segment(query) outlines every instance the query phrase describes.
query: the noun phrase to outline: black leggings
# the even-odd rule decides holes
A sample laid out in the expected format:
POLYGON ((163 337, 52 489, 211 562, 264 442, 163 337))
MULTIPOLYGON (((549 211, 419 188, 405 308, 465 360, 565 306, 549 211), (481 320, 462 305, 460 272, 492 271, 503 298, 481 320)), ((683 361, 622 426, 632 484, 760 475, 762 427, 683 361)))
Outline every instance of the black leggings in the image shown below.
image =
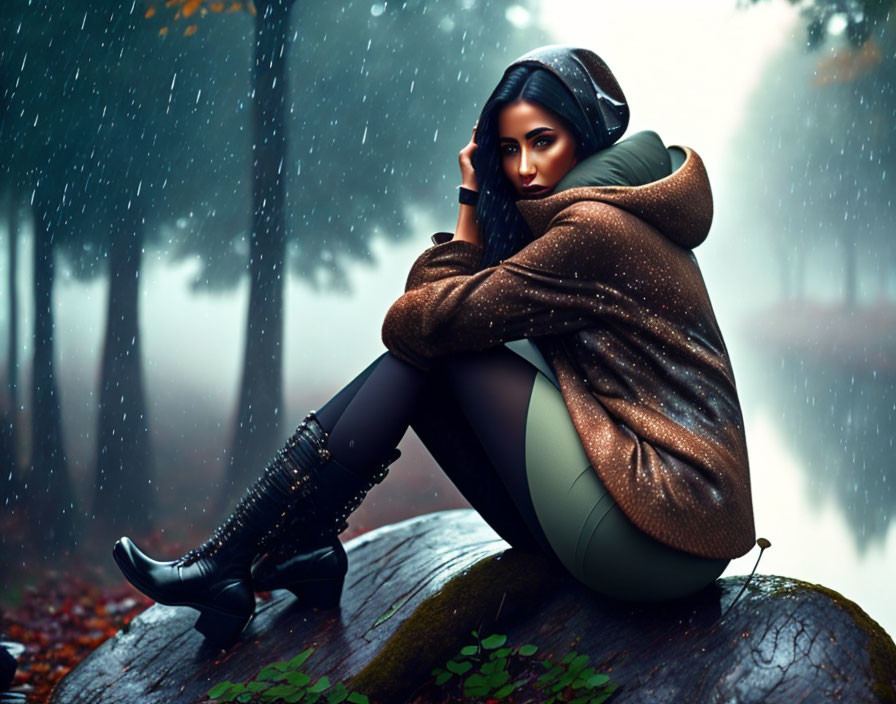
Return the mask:
POLYGON ((330 436, 330 448, 335 458, 358 474, 369 474, 397 444, 411 426, 446 474, 491 527, 514 548, 539 551, 598 593, 621 599, 655 601, 673 599, 697 592, 722 574, 730 560, 704 558, 672 548, 647 535, 625 516, 592 467, 558 388, 540 354, 499 346, 484 351, 446 356, 427 373, 402 361, 386 351, 317 413, 330 436))
POLYGON ((324 429, 330 433, 329 448, 337 460, 360 475, 369 474, 400 441, 409 426, 413 429, 438 464, 480 516, 511 546, 527 550, 540 550, 550 557, 555 556, 538 521, 526 481, 525 458, 525 434, 527 410, 537 369, 503 345, 483 351, 445 356, 428 372, 406 363, 387 350, 316 412, 324 429))

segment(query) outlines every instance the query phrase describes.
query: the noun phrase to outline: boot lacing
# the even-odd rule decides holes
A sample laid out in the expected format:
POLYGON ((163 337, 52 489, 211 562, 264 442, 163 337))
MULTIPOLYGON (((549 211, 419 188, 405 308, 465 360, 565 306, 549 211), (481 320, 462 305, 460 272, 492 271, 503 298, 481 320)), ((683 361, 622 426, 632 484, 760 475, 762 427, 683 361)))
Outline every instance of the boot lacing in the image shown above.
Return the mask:
MULTIPOLYGON (((176 565, 187 566, 203 558, 212 558, 223 548, 236 540, 252 539, 259 540, 273 534, 300 497, 309 497, 313 492, 311 466, 324 464, 331 456, 325 444, 328 436, 319 423, 315 411, 310 411, 287 442, 268 463, 264 472, 250 488, 234 510, 206 542, 176 560, 176 565), (264 527, 270 524, 270 510, 276 510, 280 515, 275 525, 265 532, 264 527)), ((311 509, 311 502, 306 502, 311 509)))
MULTIPOLYGON (((288 536, 302 537, 306 542, 309 528, 318 538, 327 539, 339 534, 348 527, 347 518, 362 502, 370 490, 387 476, 389 467, 401 454, 396 447, 390 456, 341 508, 323 506, 313 498, 318 489, 316 470, 333 459, 327 445, 329 435, 320 424, 315 411, 310 411, 286 443, 269 462, 260 478, 247 490, 247 494, 225 521, 203 545, 190 551, 176 561, 178 565, 187 566, 203 558, 212 558, 225 547, 237 541, 255 541, 255 555, 264 552, 273 544, 290 543, 288 536), (270 510, 278 511, 279 515, 271 524, 270 510), (294 511, 300 504, 302 509, 300 516, 294 511), (288 523, 292 528, 288 531, 284 530, 288 523), (332 515, 334 519, 327 519, 326 514, 332 515)), ((353 472, 343 467, 346 472, 361 481, 353 472)))

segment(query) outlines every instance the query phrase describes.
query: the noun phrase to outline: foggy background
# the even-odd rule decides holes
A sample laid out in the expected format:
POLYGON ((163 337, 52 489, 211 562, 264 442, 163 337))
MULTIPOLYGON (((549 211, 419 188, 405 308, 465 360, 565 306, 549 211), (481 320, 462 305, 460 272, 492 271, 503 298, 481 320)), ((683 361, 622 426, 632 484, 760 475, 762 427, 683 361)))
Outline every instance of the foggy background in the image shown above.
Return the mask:
MULTIPOLYGON (((174 9, 131 1, 100 11, 90 2, 70 2, 51 10, 17 0, 3 4, 0 73, 0 344, 4 443, 1 601, 19 588, 37 562, 80 550, 91 561, 111 565, 110 547, 119 534, 155 534, 163 547, 200 540, 225 516, 221 507, 240 493, 309 409, 318 408, 384 350, 378 332, 386 309, 402 293, 407 270, 437 230, 453 230, 457 217, 458 153, 506 64, 529 49, 548 43, 578 44, 596 51, 614 71, 632 109, 628 132, 653 129, 669 144, 689 145, 703 158, 713 187, 715 216, 709 239, 695 251, 732 358, 746 423, 757 533, 773 542, 758 570, 824 584, 854 600, 891 633, 896 633, 896 609, 891 600, 896 540, 891 526, 896 388, 893 252, 894 20, 831 13, 812 18, 784 0, 739 6, 718 0, 601 2, 355 2, 293 7, 285 27, 282 116, 267 116, 267 131, 255 139, 253 72, 276 65, 282 42, 254 61, 256 31, 275 33, 277 18, 187 1, 176 19, 174 9), (265 172, 283 184, 282 194, 271 183, 255 232, 284 241, 278 268, 253 260, 270 293, 282 282, 282 308, 264 307, 252 330, 282 326, 282 378, 276 390, 256 389, 252 415, 243 395, 249 282, 253 172, 271 160, 265 172), (55 263, 51 287, 35 263, 35 232, 53 245, 36 259, 55 263), (17 250, 10 251, 10 223, 18 223, 17 250), (17 262, 10 289, 10 256, 17 262)), ((466 504, 411 432, 401 444, 404 455, 351 519, 343 539, 383 523, 466 504)), ((732 563, 726 574, 749 573, 758 550, 732 563)))

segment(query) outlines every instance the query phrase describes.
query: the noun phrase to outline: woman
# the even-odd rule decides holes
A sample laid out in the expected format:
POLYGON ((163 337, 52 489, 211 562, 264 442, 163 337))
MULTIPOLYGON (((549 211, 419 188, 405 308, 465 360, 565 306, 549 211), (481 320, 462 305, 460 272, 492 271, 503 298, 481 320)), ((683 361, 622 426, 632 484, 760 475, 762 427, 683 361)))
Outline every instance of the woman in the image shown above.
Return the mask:
POLYGON ((712 218, 712 194, 700 157, 687 147, 666 148, 655 132, 644 131, 618 143, 630 115, 623 93, 606 64, 590 50, 548 45, 513 61, 482 111, 471 141, 460 153, 462 184, 456 233, 438 233, 410 270, 404 294, 390 307, 382 327, 386 351, 317 412, 310 412, 227 520, 204 545, 171 562, 154 562, 123 537, 113 552, 128 580, 157 602, 192 606, 201 612, 196 627, 209 638, 225 643, 238 635, 254 613, 254 589, 289 588, 309 606, 335 606, 339 602, 347 561, 338 537, 347 517, 398 456, 395 446, 411 426, 467 499, 511 546, 542 551, 599 594, 625 599, 664 600, 694 593, 720 576, 730 559, 748 552, 755 539, 743 423, 729 359, 692 248, 706 238, 712 218))

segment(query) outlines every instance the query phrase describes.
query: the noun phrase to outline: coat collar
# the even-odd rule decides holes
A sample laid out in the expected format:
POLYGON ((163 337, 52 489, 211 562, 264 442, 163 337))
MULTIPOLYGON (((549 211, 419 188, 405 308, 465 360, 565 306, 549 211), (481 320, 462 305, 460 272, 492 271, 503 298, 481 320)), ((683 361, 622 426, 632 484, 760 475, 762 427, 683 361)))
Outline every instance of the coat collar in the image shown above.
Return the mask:
POLYGON ((521 199, 516 201, 516 206, 523 216, 535 238, 542 236, 558 213, 575 202, 591 200, 610 204, 630 212, 648 223, 680 246, 692 248, 703 242, 708 235, 713 215, 713 203, 710 185, 702 160, 697 153, 688 147, 675 145, 685 153, 685 160, 678 169, 665 178, 639 186, 586 186, 567 189, 540 199, 521 199))

